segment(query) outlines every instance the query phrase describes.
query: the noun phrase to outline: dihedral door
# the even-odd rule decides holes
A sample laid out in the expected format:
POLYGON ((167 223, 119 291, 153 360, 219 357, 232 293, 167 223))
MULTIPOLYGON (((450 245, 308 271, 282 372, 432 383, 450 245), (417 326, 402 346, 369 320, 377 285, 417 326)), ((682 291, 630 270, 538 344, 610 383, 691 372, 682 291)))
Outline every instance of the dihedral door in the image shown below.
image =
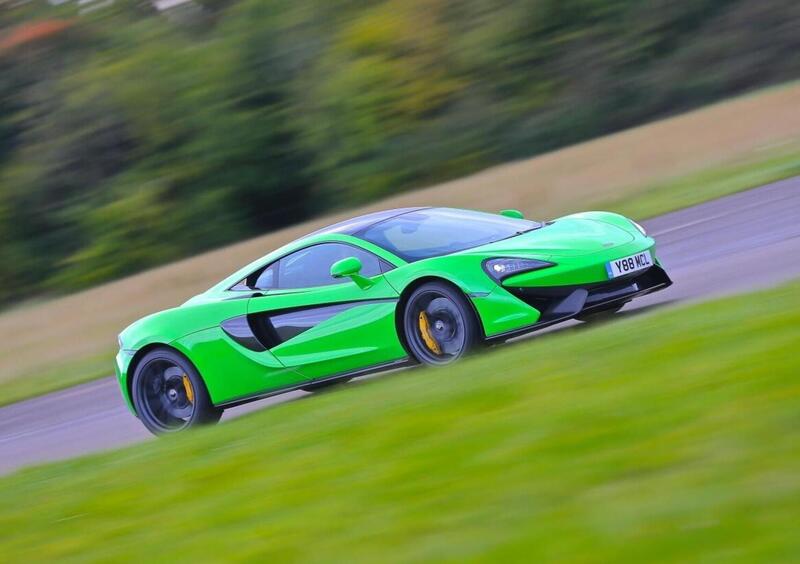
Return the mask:
POLYGON ((299 251, 296 262, 291 262, 293 255, 283 258, 276 274, 270 274, 269 284, 275 287, 265 289, 264 295, 249 298, 248 313, 250 326, 260 342, 282 363, 310 379, 322 378, 383 364, 405 358, 406 353, 397 335, 395 312, 399 294, 382 276, 380 259, 353 246, 326 244, 317 246, 314 253, 299 251), (364 273, 372 284, 363 289, 350 279, 333 280, 323 274, 341 256, 355 255, 365 264, 364 273), (296 286, 305 280, 319 281, 321 285, 303 288, 282 286, 296 286))

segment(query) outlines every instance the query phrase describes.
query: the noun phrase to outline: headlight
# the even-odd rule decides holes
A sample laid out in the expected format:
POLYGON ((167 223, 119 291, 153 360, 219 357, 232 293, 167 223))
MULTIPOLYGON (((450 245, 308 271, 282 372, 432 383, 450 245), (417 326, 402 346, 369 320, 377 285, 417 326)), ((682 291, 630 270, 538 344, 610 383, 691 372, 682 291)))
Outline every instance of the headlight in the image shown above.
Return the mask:
POLYGON ((497 258, 484 261, 484 269, 490 276, 499 282, 508 277, 513 275, 555 266, 555 263, 533 259, 511 258, 497 258))
POLYGON ((634 221, 629 219, 631 223, 643 236, 647 236, 646 230, 638 223, 634 221))

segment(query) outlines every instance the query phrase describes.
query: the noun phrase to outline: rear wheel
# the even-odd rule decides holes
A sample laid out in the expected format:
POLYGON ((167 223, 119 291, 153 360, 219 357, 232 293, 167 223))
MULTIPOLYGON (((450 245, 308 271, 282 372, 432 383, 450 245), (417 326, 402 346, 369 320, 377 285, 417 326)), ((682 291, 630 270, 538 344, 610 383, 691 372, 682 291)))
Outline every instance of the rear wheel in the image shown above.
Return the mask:
POLYGON ((413 356, 420 362, 433 365, 440 365, 452 362, 463 356, 478 343, 480 338, 478 322, 472 309, 465 296, 458 290, 445 283, 431 282, 421 286, 414 291, 409 298, 404 311, 403 325, 405 340, 413 356))
POLYGON ((221 417, 222 409, 213 406, 204 383, 194 366, 184 357, 172 349, 158 348, 147 353, 137 365, 132 379, 132 399, 138 416, 147 429, 155 434, 174 432, 198 425, 216 423, 221 417))

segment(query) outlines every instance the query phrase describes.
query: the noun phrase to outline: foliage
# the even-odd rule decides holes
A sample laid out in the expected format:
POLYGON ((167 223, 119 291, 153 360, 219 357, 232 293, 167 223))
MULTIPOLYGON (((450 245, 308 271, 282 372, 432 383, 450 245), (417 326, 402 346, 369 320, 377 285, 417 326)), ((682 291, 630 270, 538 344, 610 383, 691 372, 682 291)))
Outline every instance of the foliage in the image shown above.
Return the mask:
POLYGON ((68 291, 119 276, 241 237, 272 229, 319 212, 467 173, 498 162, 542 152, 747 90, 800 76, 800 5, 792 0, 513 0, 396 0, 350 1, 208 0, 162 13, 146 3, 124 0, 87 10, 75 3, 22 3, 0 10, 0 258, 4 259, 0 303, 13 299, 16 285, 25 285, 27 293, 68 291))

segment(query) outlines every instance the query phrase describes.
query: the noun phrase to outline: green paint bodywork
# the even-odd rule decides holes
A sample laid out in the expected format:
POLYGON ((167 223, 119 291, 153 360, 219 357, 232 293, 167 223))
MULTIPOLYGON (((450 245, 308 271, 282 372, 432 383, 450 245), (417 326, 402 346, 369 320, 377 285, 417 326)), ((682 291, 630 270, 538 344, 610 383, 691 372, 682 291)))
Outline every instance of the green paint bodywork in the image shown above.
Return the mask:
POLYGON ((418 284, 431 279, 446 280, 462 290, 475 307, 486 338, 534 325, 542 313, 513 295, 505 287, 567 286, 607 281, 606 262, 649 249, 655 258, 654 240, 641 234, 626 217, 606 212, 589 212, 562 217, 538 229, 515 237, 451 254, 408 263, 378 246, 349 235, 324 233, 299 239, 251 263, 183 305, 145 317, 125 329, 120 336, 121 349, 116 359, 116 372, 124 397, 132 411, 129 388, 135 362, 151 347, 167 345, 181 352, 196 365, 215 404, 223 404, 359 369, 403 360, 408 357, 397 328, 403 296, 418 284), (270 290, 264 293, 230 289, 249 274, 291 252, 317 243, 337 241, 356 245, 378 256, 396 268, 359 284, 346 277, 341 284, 299 290, 270 290), (219 327, 223 321, 248 314, 310 306, 362 302, 267 351, 255 352, 234 341, 219 327), (556 263, 550 268, 514 275, 499 284, 482 269, 484 260, 499 257, 531 258, 556 263))

